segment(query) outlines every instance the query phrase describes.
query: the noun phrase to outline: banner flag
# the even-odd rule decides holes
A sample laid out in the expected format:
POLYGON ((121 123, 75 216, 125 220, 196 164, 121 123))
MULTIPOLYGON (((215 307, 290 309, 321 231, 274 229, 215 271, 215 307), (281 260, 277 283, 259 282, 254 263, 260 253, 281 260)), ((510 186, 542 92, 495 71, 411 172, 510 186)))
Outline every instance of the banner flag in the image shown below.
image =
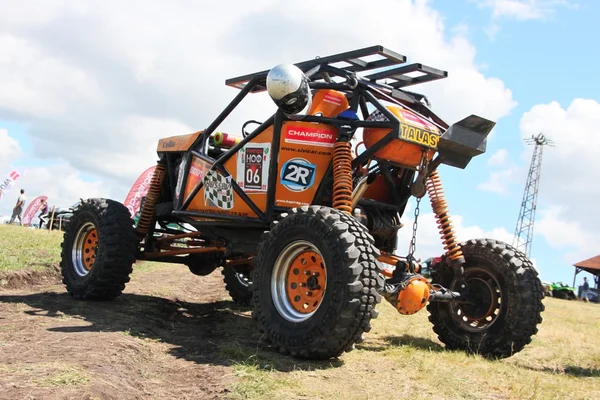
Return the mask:
POLYGON ((142 197, 146 196, 151 183, 155 167, 157 166, 152 166, 142 173, 135 182, 129 192, 124 202, 124 204, 129 210, 132 218, 134 218, 136 214, 139 210, 142 197))
POLYGON ((23 216, 22 222, 24 226, 29 226, 34 217, 41 207, 42 203, 40 202, 43 200, 47 200, 47 196, 39 196, 33 200, 29 205, 26 210, 23 216))
POLYGON ((23 174, 18 171, 17 169, 11 168, 11 169, 7 177, 1 181, 0 182, 0 200, 2 199, 4 195, 10 191, 10 190, 14 185, 16 180, 23 175, 23 174))

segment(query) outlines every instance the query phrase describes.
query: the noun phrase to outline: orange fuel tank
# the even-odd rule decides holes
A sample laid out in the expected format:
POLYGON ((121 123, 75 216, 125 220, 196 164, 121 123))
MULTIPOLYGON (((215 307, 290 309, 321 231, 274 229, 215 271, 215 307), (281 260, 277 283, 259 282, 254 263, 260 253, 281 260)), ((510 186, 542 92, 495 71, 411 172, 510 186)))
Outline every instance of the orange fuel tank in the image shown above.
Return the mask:
MULTIPOLYGON (((399 106, 390 105, 386 107, 400 122, 400 128, 399 137, 394 139, 375 154, 377 158, 387 160, 408 167, 413 168, 419 166, 422 154, 424 148, 428 148, 427 155, 428 160, 431 160, 435 153, 440 134, 439 129, 434 125, 410 111, 399 106)), ((363 135, 364 146, 368 149, 389 133, 392 129, 384 128, 365 128, 363 135)), ((388 121, 388 118, 378 110, 375 110, 366 120, 383 121, 388 121)))

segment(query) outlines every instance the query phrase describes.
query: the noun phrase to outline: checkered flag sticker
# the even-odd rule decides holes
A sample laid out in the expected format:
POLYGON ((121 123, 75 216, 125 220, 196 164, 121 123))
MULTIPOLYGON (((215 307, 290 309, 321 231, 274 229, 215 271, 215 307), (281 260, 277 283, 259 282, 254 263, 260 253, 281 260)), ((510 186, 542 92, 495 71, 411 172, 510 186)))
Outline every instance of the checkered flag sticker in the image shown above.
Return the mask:
POLYGON ((234 206, 234 196, 232 188, 232 176, 225 177, 219 174, 214 169, 206 173, 204 186, 205 190, 204 194, 205 206, 209 201, 209 205, 216 206, 222 209, 230 210, 234 206))

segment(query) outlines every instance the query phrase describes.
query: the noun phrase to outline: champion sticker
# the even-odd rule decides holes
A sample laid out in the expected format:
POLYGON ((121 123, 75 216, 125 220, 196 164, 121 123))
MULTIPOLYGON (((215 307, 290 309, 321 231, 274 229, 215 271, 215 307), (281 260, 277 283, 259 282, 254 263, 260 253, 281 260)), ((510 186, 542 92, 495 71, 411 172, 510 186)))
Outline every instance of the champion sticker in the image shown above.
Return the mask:
POLYGON ((317 126, 313 127, 301 125, 290 125, 285 134, 284 140, 286 143, 290 143, 307 145, 325 147, 333 147, 337 137, 337 131, 333 128, 326 128, 317 126))

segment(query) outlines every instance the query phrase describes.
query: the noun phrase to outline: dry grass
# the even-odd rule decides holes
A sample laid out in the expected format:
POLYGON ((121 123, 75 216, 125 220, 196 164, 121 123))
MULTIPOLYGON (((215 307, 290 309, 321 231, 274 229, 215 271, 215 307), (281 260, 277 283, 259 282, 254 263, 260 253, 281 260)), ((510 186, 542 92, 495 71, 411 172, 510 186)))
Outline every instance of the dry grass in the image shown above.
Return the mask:
MULTIPOLYGON (((135 265, 128 293, 138 293, 139 304, 131 299, 130 309, 95 317, 103 308, 95 309, 93 304, 66 302, 52 312, 53 321, 40 320, 40 315, 27 313, 31 307, 44 308, 48 299, 37 303, 5 305, 4 315, 0 320, 0 379, 15 395, 34 389, 43 397, 51 394, 85 392, 95 384, 102 390, 127 391, 143 397, 170 392, 179 399, 196 392, 197 387, 210 379, 203 391, 217 391, 224 376, 230 392, 217 395, 237 399, 411 399, 589 399, 600 397, 600 304, 545 298, 544 321, 532 343, 514 357, 499 361, 492 361, 458 352, 446 352, 432 332, 425 309, 415 316, 400 316, 387 302, 379 305, 380 317, 373 322, 373 330, 365 336, 365 342, 339 360, 324 362, 303 362, 262 348, 260 337, 253 324, 245 323, 251 313, 220 308, 197 319, 177 320, 168 308, 145 328, 148 338, 136 332, 156 305, 144 299, 143 294, 161 298, 190 298, 200 311, 203 303, 220 300, 223 295, 220 275, 210 281, 190 275, 185 266, 169 267, 160 264, 143 262, 135 265), (102 326, 79 347, 80 353, 71 353, 71 359, 55 361, 61 345, 72 347, 73 334, 47 331, 46 324, 71 325, 82 315, 102 326), (112 357, 108 370, 93 365, 105 365, 92 355, 88 366, 76 362, 78 355, 90 353, 91 342, 99 354, 112 357), (17 346, 36 346, 36 340, 48 340, 52 333, 52 349, 38 343, 35 360, 21 358, 21 352, 11 352, 17 346), (136 384, 116 387, 106 371, 126 375, 136 372, 136 384), (205 346, 214 346, 213 363, 204 364, 194 352, 202 353, 205 346), (111 326, 109 321, 117 321, 124 317, 132 330, 111 326), (40 328, 31 336, 22 337, 24 326, 40 328), (3 319, 9 310, 14 314, 12 319, 3 319), (174 352, 173 347, 182 347, 182 353, 174 352), (117 349, 116 343, 127 342, 117 349)), ((43 263, 58 263, 62 234, 0 225, 0 272, 36 267, 43 263)))
POLYGON ((583 399, 597 398, 600 394, 600 348, 597 343, 600 332, 600 305, 549 298, 545 300, 547 308, 539 333, 525 350, 511 358, 500 361, 490 361, 477 356, 468 356, 461 352, 449 352, 444 350, 431 330, 426 311, 410 317, 403 317, 387 304, 382 304, 380 317, 374 321, 373 330, 365 336, 367 340, 354 351, 344 355, 339 363, 300 363, 261 352, 251 355, 244 366, 236 368, 238 381, 234 394, 234 398, 263 398, 274 399, 295 398, 387 399, 395 398, 432 399, 583 399), (274 367, 264 362, 272 360, 274 367), (257 367, 257 359, 262 367, 257 367))
MULTIPOLYGON (((63 240, 63 236, 64 232, 55 230, 53 231, 33 229, 16 225, 0 224, 0 273, 5 272, 23 270, 43 270, 52 265, 57 265, 60 261, 61 244, 63 240)), ((149 262, 137 262, 134 266, 134 274, 132 278, 136 276, 137 273, 160 269, 161 264, 149 262)))
POLYGON ((60 254, 60 244, 62 241, 62 232, 58 231, 39 230, 15 225, 10 225, 2 224, 0 227, 0 272, 4 272, 23 269, 42 269, 53 264, 58 263, 60 254))

